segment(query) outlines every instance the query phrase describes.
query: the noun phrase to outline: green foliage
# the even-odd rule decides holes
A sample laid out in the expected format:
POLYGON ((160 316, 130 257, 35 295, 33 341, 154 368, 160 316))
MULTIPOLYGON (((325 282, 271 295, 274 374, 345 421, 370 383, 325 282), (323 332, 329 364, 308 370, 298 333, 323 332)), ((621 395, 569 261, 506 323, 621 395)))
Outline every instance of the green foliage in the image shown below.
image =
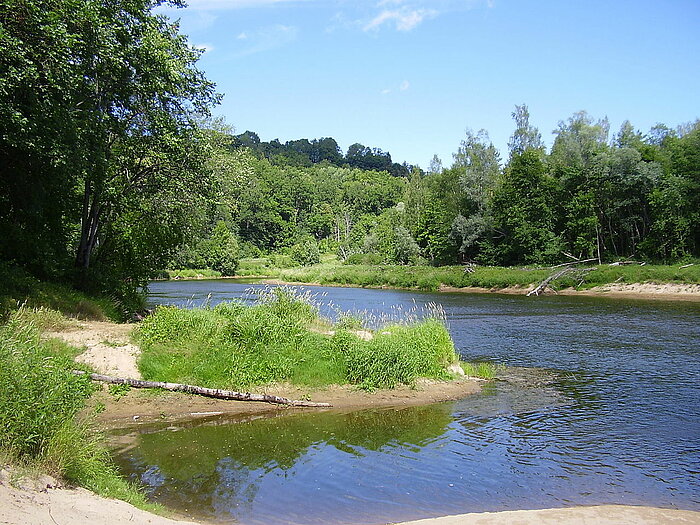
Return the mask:
POLYGON ((34 315, 44 318, 39 323, 54 324, 57 330, 64 322, 59 319, 56 311, 66 316, 80 319, 101 320, 111 319, 117 321, 123 319, 125 312, 116 300, 103 297, 94 297, 78 291, 69 286, 64 284, 41 281, 30 275, 26 270, 0 262, 0 320, 5 319, 22 305, 27 306, 22 315, 34 315))
POLYGON ((320 254, 318 245, 313 238, 307 238, 293 245, 290 250, 290 255, 293 261, 302 266, 309 266, 320 262, 320 254))
POLYGON ((86 377, 73 375, 70 370, 75 366, 69 358, 54 355, 41 343, 38 331, 30 324, 23 324, 19 316, 10 320, 0 331, 0 446, 10 450, 20 458, 24 457, 37 458, 45 454, 51 440, 67 421, 71 421, 82 407, 85 400, 92 392, 90 381, 86 377))
MULTIPOLYGON (((379 388, 392 388, 399 383, 413 385, 418 377, 449 378, 445 368, 457 358, 450 335, 441 322, 434 320, 427 320, 412 326, 395 325, 384 327, 371 341, 361 341, 355 338, 336 343, 341 349, 345 357, 348 380, 366 390, 373 390, 379 388)), ((342 333, 337 339, 343 338, 342 333)))
POLYGON ((43 342, 33 321, 46 317, 45 312, 24 313, 20 310, 4 325, 0 327, 0 452, 7 462, 21 467, 27 465, 85 487, 107 497, 119 498, 143 508, 156 511, 157 505, 147 504, 142 493, 120 477, 100 434, 94 431, 87 419, 76 419, 94 388, 87 376, 74 375, 71 370, 79 367, 72 359, 78 350, 54 341, 43 342))
MULTIPOLYGON (((336 284, 369 287, 393 287, 431 291, 439 290, 442 285, 452 287, 476 287, 490 289, 496 289, 514 287, 527 287, 538 284, 553 273, 549 267, 509 267, 477 266, 473 273, 466 273, 463 266, 445 266, 441 267, 419 266, 357 265, 327 265, 320 267, 280 270, 274 275, 288 282, 317 282, 323 284, 336 284)), ((598 266, 596 270, 585 275, 583 288, 617 282, 636 283, 650 282, 654 283, 677 282, 700 283, 700 267, 696 265, 680 270, 678 266, 672 267, 647 264, 643 266, 635 265, 611 266, 606 265, 598 266)), ((579 286, 578 280, 564 280, 559 286, 579 286)))
POLYGON ((13 261, 41 278, 73 280, 84 291, 115 294, 130 308, 136 301, 136 290, 150 279, 183 240, 193 212, 212 191, 206 163, 207 138, 199 131, 198 121, 218 99, 213 87, 195 67, 200 54, 179 34, 177 25, 150 11, 156 4, 143 0, 64 2, 10 0, 0 4, 0 166, 0 228, 6 237, 0 247, 0 260, 13 261))
POLYGON ((349 315, 342 318, 333 337, 326 336, 328 323, 320 319, 308 296, 300 296, 294 292, 279 288, 263 295, 255 306, 246 306, 236 303, 221 303, 212 310, 181 310, 169 307, 159 309, 142 323, 137 334, 142 350, 139 367, 144 377, 155 380, 193 383, 211 387, 239 389, 274 382, 290 381, 295 384, 318 386, 351 382, 368 389, 392 387, 398 383, 413 384, 418 377, 448 378, 444 368, 457 359, 449 334, 441 322, 431 319, 406 326, 394 325, 375 333, 368 342, 353 333, 363 325, 363 320, 349 315))
POLYGON ((493 379, 496 375, 500 368, 499 366, 486 362, 480 362, 476 363, 470 362, 460 362, 460 366, 468 377, 476 377, 486 379, 493 379))
POLYGON ((563 247, 559 238, 554 231, 555 221, 554 211, 551 206, 555 189, 554 181, 545 175, 545 167, 538 152, 534 150, 529 150, 522 154, 514 156, 494 194, 492 205, 493 226, 494 233, 482 258, 491 263, 515 264, 521 261, 527 264, 539 264, 557 262, 563 247))
POLYGON ((131 387, 127 384, 111 384, 108 389, 111 396, 112 395, 117 402, 123 397, 129 393, 131 387))

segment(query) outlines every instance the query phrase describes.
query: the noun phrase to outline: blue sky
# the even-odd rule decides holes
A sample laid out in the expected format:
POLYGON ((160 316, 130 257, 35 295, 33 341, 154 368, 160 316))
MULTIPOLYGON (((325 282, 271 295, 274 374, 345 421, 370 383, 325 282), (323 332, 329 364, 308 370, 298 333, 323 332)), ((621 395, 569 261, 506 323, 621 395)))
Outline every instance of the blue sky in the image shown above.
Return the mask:
POLYGON ((239 132, 249 129, 258 133, 262 140, 334 137, 344 151, 355 141, 391 152, 393 160, 427 167, 434 153, 449 167, 466 129, 487 129, 494 144, 507 156, 507 141, 513 129, 511 114, 516 104, 528 104, 532 121, 550 146, 557 123, 584 109, 597 119, 607 116, 615 132, 626 118, 644 132, 660 121, 672 127, 700 117, 700 0, 275 0, 190 0, 187 9, 161 9, 172 18, 181 18, 181 28, 195 46, 206 49, 199 66, 226 97, 215 111, 239 132))

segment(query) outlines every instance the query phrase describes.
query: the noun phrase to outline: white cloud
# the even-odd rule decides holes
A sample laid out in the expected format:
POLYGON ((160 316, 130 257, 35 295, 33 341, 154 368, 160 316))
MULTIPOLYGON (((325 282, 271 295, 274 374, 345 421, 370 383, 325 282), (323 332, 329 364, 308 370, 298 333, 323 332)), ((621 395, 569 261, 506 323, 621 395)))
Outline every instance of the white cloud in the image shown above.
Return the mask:
POLYGON ((394 23, 396 29, 400 31, 409 31, 413 29, 424 20, 435 16, 439 13, 432 9, 409 9, 402 8, 398 9, 385 9, 363 26, 364 31, 376 30, 387 23, 394 23))
POLYGON ((382 95, 387 95, 391 93, 391 89, 383 89, 381 92, 382 95))
POLYGON ((298 28, 280 24, 275 25, 262 28, 254 32, 241 33, 246 36, 241 40, 240 35, 236 38, 246 46, 234 53, 235 56, 240 57, 246 56, 282 47, 296 40, 298 33, 298 28))
POLYGON ((236 38, 239 40, 247 40, 248 38, 248 37, 247 33, 243 32, 241 32, 236 38))
POLYGON ((405 91, 409 89, 410 85, 410 83, 408 80, 404 80, 401 84, 399 88, 401 91, 405 91))

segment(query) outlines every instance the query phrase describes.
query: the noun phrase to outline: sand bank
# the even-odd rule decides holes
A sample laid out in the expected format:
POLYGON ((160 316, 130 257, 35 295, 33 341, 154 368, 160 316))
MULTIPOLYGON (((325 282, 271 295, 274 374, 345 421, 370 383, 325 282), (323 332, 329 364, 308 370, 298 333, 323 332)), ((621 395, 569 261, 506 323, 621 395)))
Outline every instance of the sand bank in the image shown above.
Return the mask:
MULTIPOLYGON (((159 525, 194 525, 192 521, 178 521, 143 511, 123 501, 104 498, 84 489, 60 487, 54 479, 46 476, 32 482, 26 482, 18 487, 10 485, 10 473, 0 469, 0 523, 8 525, 62 525, 86 523, 93 525, 120 525, 124 523, 159 525)), ((538 510, 527 510, 456 515, 409 522, 402 525, 493 525, 514 524, 527 525, 544 524, 589 525, 700 524, 700 512, 614 505, 538 510)))
POLYGON ((466 514, 406 522, 401 525, 536 525, 541 524, 574 525, 603 525, 700 524, 700 512, 660 508, 616 505, 576 507, 558 509, 526 510, 466 514))

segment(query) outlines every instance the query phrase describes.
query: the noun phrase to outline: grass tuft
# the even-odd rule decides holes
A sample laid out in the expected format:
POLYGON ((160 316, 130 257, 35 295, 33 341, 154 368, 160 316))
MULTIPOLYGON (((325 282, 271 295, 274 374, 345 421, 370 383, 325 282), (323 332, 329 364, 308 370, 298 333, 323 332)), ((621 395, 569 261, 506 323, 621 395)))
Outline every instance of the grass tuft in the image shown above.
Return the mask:
POLYGON ((501 366, 486 362, 479 362, 475 363, 471 362, 460 362, 460 365, 467 377, 475 377, 485 379, 493 379, 501 369, 501 366))

